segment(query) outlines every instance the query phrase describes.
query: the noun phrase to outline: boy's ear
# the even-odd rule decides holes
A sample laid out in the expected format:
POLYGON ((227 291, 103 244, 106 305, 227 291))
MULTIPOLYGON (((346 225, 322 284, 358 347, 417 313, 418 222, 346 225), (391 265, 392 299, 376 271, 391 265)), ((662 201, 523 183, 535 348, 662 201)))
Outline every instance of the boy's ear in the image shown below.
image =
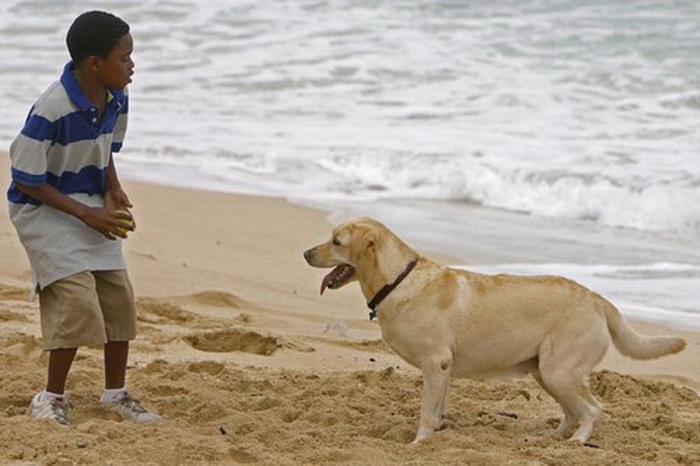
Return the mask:
POLYGON ((92 55, 84 59, 84 63, 83 64, 88 70, 93 71, 97 71, 99 67, 100 59, 98 56, 92 55))

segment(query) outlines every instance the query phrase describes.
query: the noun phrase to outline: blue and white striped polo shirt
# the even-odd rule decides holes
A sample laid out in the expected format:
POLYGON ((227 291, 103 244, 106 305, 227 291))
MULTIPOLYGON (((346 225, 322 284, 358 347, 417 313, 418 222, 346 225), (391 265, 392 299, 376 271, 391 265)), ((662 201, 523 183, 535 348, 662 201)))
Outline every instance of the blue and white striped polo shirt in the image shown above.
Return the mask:
POLYGON ((24 126, 10 147, 12 181, 8 193, 10 216, 28 255, 37 284, 42 288, 57 280, 87 270, 113 270, 125 268, 120 240, 111 241, 73 216, 44 205, 20 191, 14 182, 29 186, 40 186, 47 182, 61 192, 82 203, 94 207, 103 207, 107 172, 111 153, 120 151, 127 126, 128 98, 124 91, 109 89, 106 107, 100 120, 97 109, 85 96, 73 74, 75 67, 71 61, 66 66, 60 79, 49 87, 31 109, 24 126))

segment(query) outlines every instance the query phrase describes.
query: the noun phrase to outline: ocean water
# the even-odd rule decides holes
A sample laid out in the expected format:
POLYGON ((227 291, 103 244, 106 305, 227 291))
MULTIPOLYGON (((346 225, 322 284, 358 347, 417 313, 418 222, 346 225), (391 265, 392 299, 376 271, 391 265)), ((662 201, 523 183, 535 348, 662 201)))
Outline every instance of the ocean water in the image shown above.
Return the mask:
POLYGON ((493 1, 431 0, 158 0, 142 1, 4 0, 0 6, 0 147, 10 145, 35 98, 58 76, 67 58, 64 43, 65 30, 78 12, 98 8, 112 11, 131 23, 135 44, 130 126, 125 148, 116 161, 123 176, 181 186, 278 196, 331 209, 335 220, 359 214, 380 217, 415 247, 447 254, 482 271, 568 275, 610 297, 627 316, 700 329, 700 34, 700 3, 694 0, 621 2, 610 0, 493 1))

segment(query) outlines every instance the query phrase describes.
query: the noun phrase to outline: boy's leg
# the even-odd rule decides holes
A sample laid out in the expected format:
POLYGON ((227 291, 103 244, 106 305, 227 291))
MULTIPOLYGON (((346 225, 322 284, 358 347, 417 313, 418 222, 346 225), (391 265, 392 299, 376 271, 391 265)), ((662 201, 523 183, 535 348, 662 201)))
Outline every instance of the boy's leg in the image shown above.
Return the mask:
POLYGON ((66 349, 55 349, 50 351, 48 371, 48 379, 46 387, 46 391, 55 394, 63 395, 65 390, 66 379, 77 351, 77 348, 68 348, 66 349))
POLYGON ((108 342, 104 346, 105 368, 105 390, 101 398, 102 402, 110 409, 118 413, 125 419, 141 423, 149 423, 161 421, 161 417, 157 414, 148 410, 138 399, 130 394, 125 388, 125 377, 129 348, 129 341, 136 337, 136 310, 134 301, 133 290, 125 270, 92 272, 96 279, 97 289, 105 325, 108 342))
POLYGON ((44 349, 49 352, 49 360, 46 390, 35 395, 30 403, 29 414, 36 418, 51 419, 60 424, 69 424, 68 415, 69 404, 65 392, 66 380, 79 346, 101 347, 106 340, 103 318, 99 308, 94 279, 88 271, 60 279, 41 289, 39 293, 40 301, 41 323, 44 349))
POLYGON ((44 347, 50 353, 49 357, 48 378, 46 391, 57 394, 63 394, 67 377, 78 347, 83 346, 101 346, 106 339, 103 320, 99 308, 94 279, 88 271, 73 275, 57 281, 39 291, 41 315, 41 323, 44 347))
POLYGON ((110 390, 125 388, 125 376, 129 350, 129 341, 136 337, 136 310, 133 289, 125 270, 115 270, 113 271, 92 271, 96 284, 96 288, 107 335, 107 342, 104 346, 105 388, 110 390))
POLYGON ((114 342, 109 342, 104 345, 105 383, 105 389, 121 389, 125 387, 125 376, 129 350, 129 341, 116 341, 114 342))

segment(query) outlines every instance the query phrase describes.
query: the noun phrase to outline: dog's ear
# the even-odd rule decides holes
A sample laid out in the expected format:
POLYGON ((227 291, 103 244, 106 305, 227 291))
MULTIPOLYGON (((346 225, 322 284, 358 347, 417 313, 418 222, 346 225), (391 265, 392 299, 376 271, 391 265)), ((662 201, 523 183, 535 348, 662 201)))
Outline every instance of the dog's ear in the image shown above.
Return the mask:
POLYGON ((376 243, 377 239, 376 234, 372 231, 371 230, 364 233, 362 242, 364 250, 373 249, 376 243))

